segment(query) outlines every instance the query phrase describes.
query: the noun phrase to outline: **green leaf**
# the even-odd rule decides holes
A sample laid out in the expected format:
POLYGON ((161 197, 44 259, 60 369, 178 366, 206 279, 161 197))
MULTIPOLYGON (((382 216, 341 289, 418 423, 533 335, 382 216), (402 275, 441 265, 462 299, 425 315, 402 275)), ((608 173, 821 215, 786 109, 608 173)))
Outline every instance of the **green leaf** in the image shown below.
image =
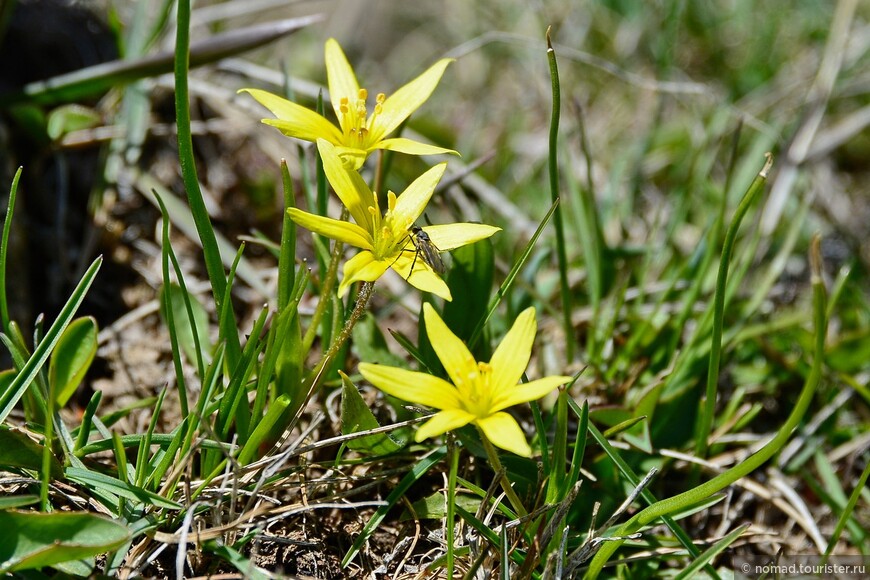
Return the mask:
MULTIPOLYGON (((485 239, 473 244, 458 248, 451 253, 453 263, 446 280, 454 299, 444 305, 442 318, 451 330, 463 341, 468 341, 483 317, 489 301, 494 277, 494 254, 491 240, 485 239)), ((488 360, 489 353, 474 352, 479 360, 488 360)))
POLYGON ((386 516, 390 509, 395 506, 413 484, 424 476, 432 467, 443 459, 447 453, 446 448, 442 446, 420 459, 393 489, 386 499, 386 503, 379 508, 365 526, 359 536, 354 540, 353 544, 344 557, 341 564, 344 568, 355 558, 359 551, 386 516))
POLYGON ((389 349, 385 338, 377 324, 376 318, 367 312, 355 325, 352 332, 353 346, 359 359, 371 363, 383 364, 402 368, 407 367, 404 359, 393 354, 389 349))
POLYGON ((98 126, 101 122, 101 117, 98 112, 91 108, 76 104, 69 104, 60 106, 51 112, 48 117, 47 128, 47 133, 52 140, 57 140, 70 132, 80 130, 92 128, 98 126))
POLYGON ((699 556, 687 567, 676 576, 674 580, 682 580, 688 578, 696 577, 701 574, 701 569, 709 563, 718 555, 726 549, 735 541, 750 527, 748 523, 740 526, 716 542, 699 556))
POLYGON ((124 544, 131 536, 126 527, 107 518, 92 514, 60 512, 48 513, 0 511, 0 573, 56 565, 66 562, 79 560, 110 551, 124 544))
POLYGON ((604 433, 604 437, 610 438, 622 432, 627 430, 636 424, 646 419, 646 416, 641 416, 639 417, 634 417, 630 419, 623 421, 608 429, 604 433))
POLYGON ((181 505, 157 494, 107 475, 81 468, 68 467, 65 472, 68 479, 95 490, 116 495, 144 505, 176 510, 181 509, 181 505))
POLYGON ((0 497, 0 510, 5 510, 18 508, 38 503, 40 500, 39 496, 35 495, 14 495, 12 496, 0 497))
MULTIPOLYGON (((412 504, 413 512, 406 510, 399 519, 403 521, 414 518, 419 519, 443 519, 446 515, 446 508, 445 497, 443 493, 435 493, 412 504)), ((473 496, 464 495, 456 495, 455 499, 456 505, 471 513, 476 513, 480 506, 481 499, 473 496)))
POLYGON ((98 257, 87 270, 73 292, 57 318, 16 377, 0 393, 0 422, 4 421, 20 398, 21 398, 37 376, 52 350, 83 300, 86 293, 94 279, 102 262, 102 258, 98 257))
MULTIPOLYGON (((194 339, 194 328, 202 351, 201 355, 206 363, 210 362, 210 356, 211 348, 208 342, 208 315, 202 304, 195 296, 181 288, 178 284, 170 283, 168 290, 170 306, 172 310, 172 316, 179 343, 189 361, 193 362, 197 361, 196 341, 194 339), (191 322, 187 307, 188 303, 193 314, 193 325, 191 322)), ((160 292, 161 314, 166 306, 166 293, 160 292)))
POLYGON ((865 368, 870 357, 870 330, 865 329, 852 335, 848 335, 843 338, 831 348, 826 355, 826 362, 834 369, 846 373, 856 373, 865 368))
POLYGON ((75 391, 83 379, 95 356, 98 347, 97 336, 97 324, 95 319, 91 317, 84 317, 72 321, 62 334, 51 356, 49 371, 50 383, 53 389, 58 407, 63 407, 75 391))
POLYGON ((262 420, 258 421, 250 437, 245 444, 240 453, 237 460, 240 465, 247 465, 256 457, 261 446, 268 443, 270 434, 287 409, 291 402, 288 396, 282 394, 271 404, 269 409, 262 420))
POLYGON ((277 577, 271 573, 263 569, 258 567, 250 560, 234 549, 228 546, 220 544, 215 541, 209 541, 204 546, 206 551, 211 553, 229 563, 242 573, 244 578, 252 580, 266 580, 277 577))
MULTIPOLYGON (((43 445, 38 444, 23 433, 3 428, 0 428, 0 466, 7 467, 21 468, 38 471, 42 468, 42 464, 44 449, 43 445)), ((52 477, 57 479, 63 476, 62 466, 52 454, 51 458, 50 471, 52 477)))
MULTIPOLYGON (((343 372, 339 371, 342 379, 341 422, 341 428, 342 434, 347 435, 378 428, 379 424, 355 386, 343 372)), ((395 452, 402 447, 401 443, 395 440, 387 433, 380 433, 350 440, 346 443, 351 449, 379 455, 395 452)))

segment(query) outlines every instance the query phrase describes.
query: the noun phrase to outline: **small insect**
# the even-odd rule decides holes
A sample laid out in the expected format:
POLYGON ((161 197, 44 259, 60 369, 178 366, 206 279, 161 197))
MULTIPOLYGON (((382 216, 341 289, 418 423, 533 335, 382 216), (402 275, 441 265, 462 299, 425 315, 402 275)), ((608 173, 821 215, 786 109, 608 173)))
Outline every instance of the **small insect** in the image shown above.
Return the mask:
POLYGON ((417 226, 413 225, 410 231, 410 238, 415 248, 415 255, 408 276, 410 277, 416 263, 418 256, 435 272, 440 275, 444 274, 446 270, 440 254, 440 250, 432 242, 427 233, 417 226))

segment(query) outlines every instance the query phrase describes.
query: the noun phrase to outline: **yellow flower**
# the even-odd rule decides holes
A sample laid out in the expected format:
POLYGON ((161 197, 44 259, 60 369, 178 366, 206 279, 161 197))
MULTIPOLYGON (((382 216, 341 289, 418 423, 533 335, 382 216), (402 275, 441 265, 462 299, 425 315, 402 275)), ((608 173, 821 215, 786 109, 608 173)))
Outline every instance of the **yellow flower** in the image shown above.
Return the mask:
MULTIPOLYGON (((311 231, 362 249, 344 264, 343 278, 339 286, 339 295, 344 296, 352 283, 358 281, 375 281, 391 268, 415 287, 448 300, 453 298, 446 284, 418 254, 413 243, 411 228, 423 212, 446 168, 446 163, 436 165, 419 177, 399 196, 390 191, 387 195, 388 208, 382 216, 376 197, 357 172, 346 167, 340 158, 336 147, 321 138, 317 142, 326 177, 356 223, 337 220, 312 214, 293 208, 288 209, 291 220, 311 231)), ((439 251, 446 251, 490 237, 501 228, 482 224, 454 223, 420 228, 439 251)))
POLYGON ((426 101, 437 85, 451 59, 441 59, 418 77, 388 97, 382 92, 376 96, 372 113, 368 114, 367 101, 369 92, 359 86, 356 76, 338 42, 330 38, 324 47, 330 99, 338 121, 338 127, 317 113, 274 94, 259 89, 243 89, 274 114, 277 119, 263 119, 263 123, 274 126, 286 135, 313 142, 321 137, 336 146, 341 157, 350 168, 359 169, 369 154, 378 148, 417 155, 425 155, 457 152, 404 138, 385 138, 426 101))
POLYGON ((410 402, 440 409, 436 415, 420 427, 415 438, 418 442, 471 423, 476 424, 493 445, 529 458, 531 450, 519 425, 504 409, 517 404, 539 399, 557 387, 571 380, 569 376, 552 376, 522 384, 518 384, 528 364, 536 331, 535 308, 529 308, 523 311, 494 353, 489 363, 476 362, 464 343, 452 333, 430 304, 424 303, 424 319, 429 340, 452 382, 427 374, 398 368, 366 363, 359 363, 359 371, 366 380, 388 394, 410 402))

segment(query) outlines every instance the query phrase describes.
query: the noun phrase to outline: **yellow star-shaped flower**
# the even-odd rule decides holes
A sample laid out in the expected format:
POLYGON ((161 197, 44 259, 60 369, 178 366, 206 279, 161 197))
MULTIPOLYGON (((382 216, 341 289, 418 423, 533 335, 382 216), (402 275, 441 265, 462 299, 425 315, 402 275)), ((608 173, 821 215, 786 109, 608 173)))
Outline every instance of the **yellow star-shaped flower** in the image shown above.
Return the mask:
POLYGON ((405 138, 385 138, 392 132, 427 100, 437 85, 451 59, 441 59, 418 77, 388 97, 382 92, 376 96, 372 113, 368 113, 368 91, 360 87, 354 72, 337 41, 329 38, 324 48, 330 98, 338 122, 337 126, 317 113, 272 93, 257 89, 243 89, 274 114, 277 119, 263 119, 263 123, 274 126, 286 135, 313 142, 322 138, 336 146, 338 153, 351 169, 360 169, 369 154, 378 149, 390 150, 417 155, 457 153, 451 150, 418 142, 405 138))
MULTIPOLYGON (((339 155, 338 148, 320 138, 317 142, 326 177, 356 223, 337 220, 308 213, 295 208, 287 209, 291 219, 297 224, 314 232, 362 249, 344 264, 342 281, 339 286, 339 295, 344 296, 352 283, 358 281, 375 281, 391 268, 418 289, 435 294, 447 300, 453 299, 448 287, 427 262, 418 255, 413 242, 411 229, 417 219, 421 216, 446 168, 446 163, 436 165, 419 177, 399 196, 390 191, 387 196, 388 204, 387 210, 382 216, 377 199, 358 173, 344 165, 339 155)), ((501 228, 482 224, 455 223, 421 227, 437 251, 446 251, 490 237, 501 228)))
POLYGON ((438 413, 418 429, 415 438, 418 442, 471 423, 475 424, 494 445, 525 457, 531 456, 531 450, 519 425, 504 409, 514 405, 539 399, 557 387, 570 381, 570 376, 553 376, 518 384, 528 364, 536 332, 535 308, 529 308, 523 311, 494 353, 489 363, 477 362, 464 343, 452 333, 430 304, 424 303, 424 319, 429 340, 452 382, 427 374, 388 366, 365 363, 359 363, 359 371, 366 380, 388 394, 410 402, 440 409, 438 413))

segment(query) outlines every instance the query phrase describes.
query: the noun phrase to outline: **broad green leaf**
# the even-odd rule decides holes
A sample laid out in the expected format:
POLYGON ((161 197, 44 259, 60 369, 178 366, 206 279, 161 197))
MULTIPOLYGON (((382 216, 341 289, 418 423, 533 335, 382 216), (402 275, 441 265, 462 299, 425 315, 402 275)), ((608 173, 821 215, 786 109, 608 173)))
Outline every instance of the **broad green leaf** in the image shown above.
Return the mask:
POLYGON ((101 117, 98 112, 91 108, 83 106, 79 104, 66 104, 55 109, 48 115, 47 132, 51 140, 57 140, 70 132, 80 130, 92 128, 98 126, 101 122, 101 117))
MULTIPOLYGON (((460 247, 451 252, 452 264, 446 280, 454 299, 444 305, 443 320, 456 335, 464 341, 468 341, 483 317, 491 295, 494 273, 494 254, 492 240, 486 239, 470 245, 460 247)), ((478 360, 487 360, 490 353, 474 352, 478 360)))
MULTIPOLYGON (((359 393, 356 387, 344 373, 339 370, 342 380, 341 421, 342 434, 346 435, 374 429, 380 427, 376 419, 359 393)), ((350 440, 346 443, 351 449, 377 455, 391 453, 401 448, 402 444, 393 439, 388 433, 380 433, 350 440)))
MULTIPOLYGON (((211 347, 209 346, 208 323, 208 314, 198 299, 190 293, 186 293, 178 284, 171 283, 169 287, 170 303, 176 333, 181 347, 190 362, 197 362, 196 343, 194 339, 194 328, 202 351, 201 356, 206 363, 210 362, 211 347), (191 324, 188 308, 188 302, 193 316, 193 324, 191 324)), ((161 307, 166 308, 165 300, 166 292, 160 292, 161 307)))
POLYGON ((85 375, 93 360, 97 350, 97 324, 95 319, 91 317, 84 317, 72 321, 62 334, 51 356, 49 371, 50 380, 58 407, 63 407, 78 387, 85 375))
MULTIPOLYGON (((400 520, 417 519, 443 519, 446 515, 446 508, 445 495, 442 493, 435 493, 411 504, 414 511, 406 510, 400 518, 400 520)), ((456 494, 455 499, 456 505, 471 513, 476 513, 480 506, 481 499, 470 495, 460 494, 456 494)))
POLYGON ((0 393, 0 423, 6 418, 23 395, 36 377, 74 315, 96 275, 102 262, 102 258, 98 257, 87 270, 73 292, 57 318, 16 377, 0 393))
POLYGON ((864 330, 845 336, 829 350, 826 356, 826 362, 833 368, 845 373, 856 373, 863 369, 866 369, 867 361, 870 360, 870 330, 864 329, 864 330))
POLYGON ((0 573, 56 565, 66 562, 77 561, 110 551, 122 545, 129 538, 130 533, 125 526, 95 514, 62 512, 46 513, 5 511, 0 513, 0 573))
MULTIPOLYGON (((0 467, 13 467, 39 471, 42 467, 44 447, 34 441, 23 433, 3 428, 0 428, 0 467)), ((52 454, 51 459, 51 476, 56 479, 61 478, 63 474, 62 466, 52 454)))
POLYGON ((404 368, 406 364, 404 360, 392 353, 389 349, 385 338, 377 324, 376 318, 368 312, 356 324, 353 329, 353 347, 360 360, 370 363, 382 364, 404 368))

